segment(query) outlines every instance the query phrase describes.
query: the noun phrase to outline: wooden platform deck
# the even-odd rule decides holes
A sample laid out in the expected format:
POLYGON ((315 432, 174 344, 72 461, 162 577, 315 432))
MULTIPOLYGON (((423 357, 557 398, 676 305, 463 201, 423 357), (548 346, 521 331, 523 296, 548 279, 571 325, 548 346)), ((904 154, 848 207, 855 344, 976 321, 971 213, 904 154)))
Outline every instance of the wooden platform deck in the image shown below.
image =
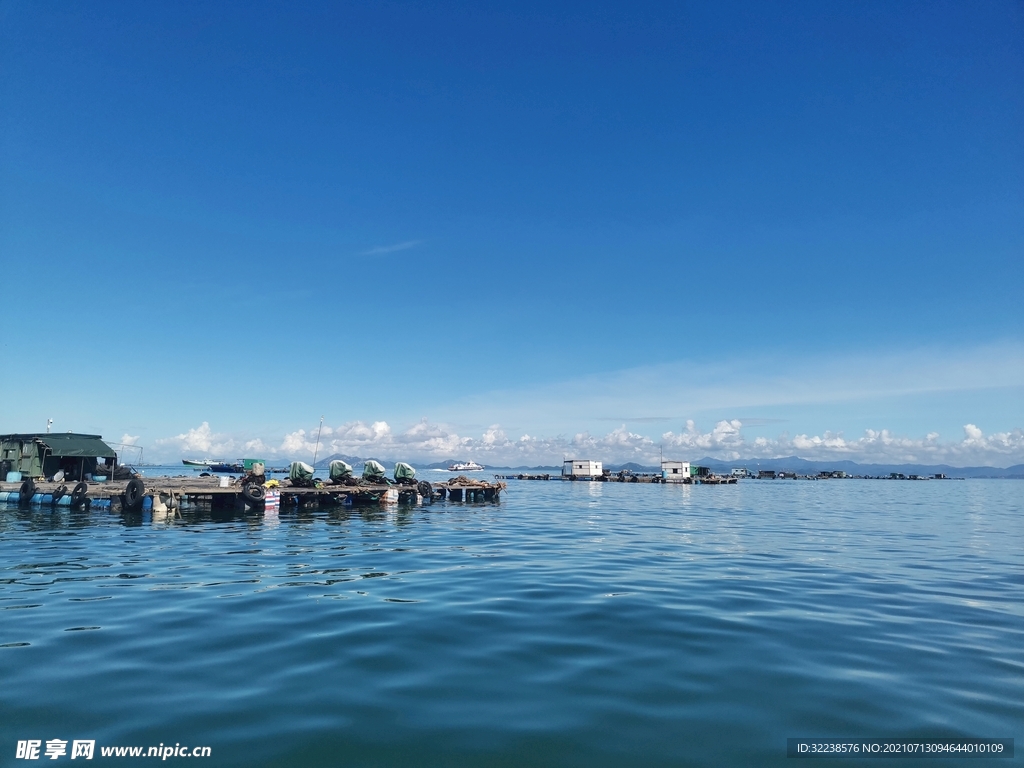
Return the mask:
MULTIPOLYGON (((286 479, 279 486, 264 489, 267 495, 263 501, 253 501, 245 496, 241 482, 236 480, 222 486, 220 477, 183 476, 169 477, 141 477, 145 489, 134 509, 174 507, 181 503, 207 503, 214 507, 243 506, 258 508, 297 505, 305 507, 319 506, 377 504, 428 504, 444 500, 456 502, 497 502, 505 487, 504 483, 480 483, 462 484, 453 480, 446 483, 431 483, 424 481, 414 485, 334 485, 326 483, 316 487, 291 486, 286 479)), ((31 499, 20 499, 21 483, 0 483, 0 503, 47 506, 85 506, 118 509, 128 508, 125 497, 129 480, 99 482, 88 482, 84 499, 73 501, 70 495, 77 483, 35 482, 35 492, 31 499), (64 492, 58 499, 53 496, 63 487, 64 492)))

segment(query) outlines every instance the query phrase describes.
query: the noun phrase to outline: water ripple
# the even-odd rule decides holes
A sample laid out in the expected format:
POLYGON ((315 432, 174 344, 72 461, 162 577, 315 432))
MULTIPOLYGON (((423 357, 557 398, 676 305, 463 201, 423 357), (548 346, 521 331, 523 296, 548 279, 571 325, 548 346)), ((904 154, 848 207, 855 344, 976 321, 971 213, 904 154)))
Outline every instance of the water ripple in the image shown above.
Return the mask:
POLYGON ((750 483, 719 488, 520 482, 500 505, 443 504, 409 510, 283 510, 273 522, 256 515, 191 511, 181 521, 88 512, 56 515, 0 506, 0 640, 0 719, 13 732, 95 737, 98 744, 188 743, 213 745, 218 765, 651 765, 785 765, 786 736, 1014 735, 1024 717, 1024 544, 1019 485, 1011 482, 851 483, 750 483))

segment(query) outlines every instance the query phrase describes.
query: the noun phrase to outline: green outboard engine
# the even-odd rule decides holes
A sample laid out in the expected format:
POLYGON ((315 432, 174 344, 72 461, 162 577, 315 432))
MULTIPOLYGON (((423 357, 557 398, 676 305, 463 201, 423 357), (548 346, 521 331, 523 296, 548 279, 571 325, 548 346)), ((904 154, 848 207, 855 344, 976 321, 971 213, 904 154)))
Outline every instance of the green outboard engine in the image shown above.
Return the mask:
POLYGON ((383 465, 374 460, 369 460, 365 462, 362 476, 364 480, 377 484, 386 484, 386 471, 383 465))
POLYGON ((353 469, 349 464, 341 460, 332 460, 329 465, 329 476, 332 481, 337 482, 344 482, 352 477, 353 469))
POLYGON ((314 467, 302 462, 293 462, 290 467, 289 477, 293 485, 307 485, 313 482, 314 467))
POLYGON ((417 471, 409 464, 402 462, 398 462, 395 467, 394 472, 394 478, 396 482, 403 484, 414 484, 417 471))

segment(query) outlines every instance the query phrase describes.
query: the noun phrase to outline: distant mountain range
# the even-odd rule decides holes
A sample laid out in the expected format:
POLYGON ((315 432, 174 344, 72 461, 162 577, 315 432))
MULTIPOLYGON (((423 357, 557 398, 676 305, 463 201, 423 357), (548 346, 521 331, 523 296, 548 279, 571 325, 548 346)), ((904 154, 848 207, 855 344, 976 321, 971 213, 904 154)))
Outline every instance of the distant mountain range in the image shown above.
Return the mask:
MULTIPOLYGON (((956 467, 948 465, 896 464, 861 464, 851 461, 812 461, 793 456, 784 458, 753 458, 729 461, 705 457, 690 463, 708 467, 717 474, 727 474, 734 468, 743 467, 753 472, 759 470, 790 471, 803 475, 817 474, 823 471, 843 471, 851 475, 878 476, 893 473, 924 475, 944 474, 953 477, 1024 479, 1024 463, 1005 468, 989 467, 956 467)), ((385 465, 392 465, 395 461, 373 457, 359 457, 342 454, 335 454, 317 461, 316 468, 325 470, 333 460, 340 459, 356 467, 361 466, 368 460, 373 459, 385 465)), ((488 470, 515 472, 538 472, 557 473, 561 471, 561 465, 541 465, 537 466, 486 466, 488 470)), ((623 464, 606 464, 605 468, 613 472, 627 470, 637 473, 647 473, 660 472, 660 467, 655 465, 643 465, 630 462, 623 464)), ((453 459, 425 464, 413 463, 417 469, 445 469, 452 464, 465 459, 453 459)))
POLYGON ((944 474, 951 477, 994 478, 1024 479, 1024 464, 1016 465, 1004 469, 990 466, 976 467, 955 467, 950 465, 896 464, 861 464, 851 461, 812 461, 793 456, 785 458, 749 459, 728 462, 707 457, 692 463, 708 467, 717 473, 725 473, 736 467, 744 467, 752 471, 758 470, 791 471, 801 475, 816 474, 822 471, 843 471, 851 475, 876 476, 894 473, 926 475, 944 474))

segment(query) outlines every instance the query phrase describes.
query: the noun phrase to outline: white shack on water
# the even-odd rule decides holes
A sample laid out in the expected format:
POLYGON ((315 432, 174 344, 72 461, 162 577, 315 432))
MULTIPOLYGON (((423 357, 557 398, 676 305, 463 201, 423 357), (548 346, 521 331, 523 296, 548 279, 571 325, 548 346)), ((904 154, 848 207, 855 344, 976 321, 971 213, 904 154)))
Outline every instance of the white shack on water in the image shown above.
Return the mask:
POLYGON ((662 460, 661 464, 662 478, 664 482, 671 483, 678 483, 689 482, 691 474, 690 463, 681 461, 662 460))
POLYGON ((601 477, 603 473, 603 464, 599 461, 571 459, 563 462, 562 477, 583 478, 601 477))

